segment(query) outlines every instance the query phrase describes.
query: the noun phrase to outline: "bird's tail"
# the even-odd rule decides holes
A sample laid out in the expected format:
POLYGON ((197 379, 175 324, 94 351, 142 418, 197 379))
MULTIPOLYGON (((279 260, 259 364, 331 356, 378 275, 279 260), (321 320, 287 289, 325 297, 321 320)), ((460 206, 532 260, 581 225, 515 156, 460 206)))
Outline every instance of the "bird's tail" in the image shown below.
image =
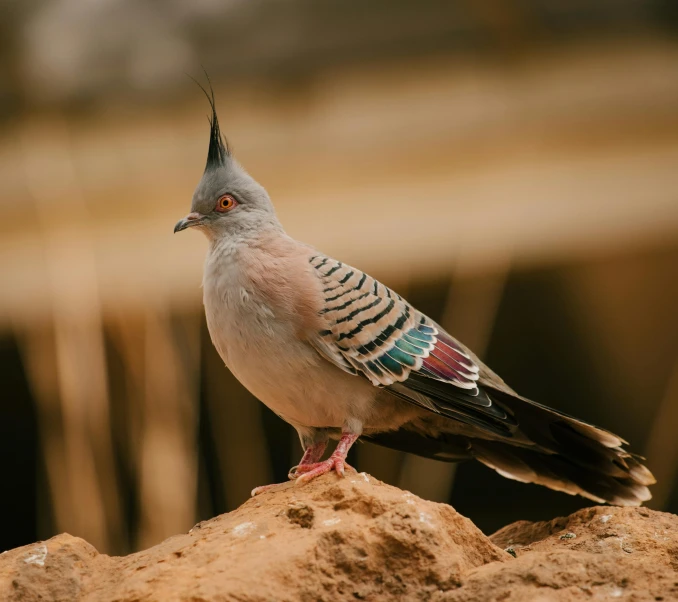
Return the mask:
POLYGON ((573 460, 569 453, 557 454, 548 454, 500 442, 485 441, 475 439, 472 444, 473 455, 477 459, 506 477, 523 482, 540 484, 556 490, 571 494, 578 494, 600 503, 607 503, 623 506, 637 506, 653 497, 647 486, 655 482, 649 470, 639 462, 639 458, 620 449, 612 450, 616 458, 612 462, 615 468, 585 466, 573 460))
POLYGON ((506 477, 525 482, 536 483, 571 494, 578 494, 598 502, 604 502, 624 506, 636 506, 652 498, 648 486, 656 482, 653 475, 642 463, 642 458, 623 449, 624 440, 609 432, 527 399, 501 392, 493 391, 489 394, 516 417, 520 433, 533 442, 533 446, 516 445, 509 439, 503 441, 476 439, 470 440, 471 453, 477 459, 506 477))
POLYGON ((651 498, 648 486, 655 482, 653 475, 642 463, 644 459, 623 449, 624 440, 610 432, 514 394, 485 387, 484 391, 496 406, 504 409, 510 420, 503 432, 495 427, 495 416, 479 416, 461 435, 458 422, 451 418, 437 417, 434 430, 421 428, 415 422, 397 431, 366 435, 367 439, 384 446, 439 460, 452 462, 475 458, 506 477, 523 482, 534 483, 571 494, 578 494, 598 502, 626 506, 637 506, 651 498), (483 428, 483 420, 488 421, 488 429, 483 428), (450 425, 449 431, 444 427, 450 425))

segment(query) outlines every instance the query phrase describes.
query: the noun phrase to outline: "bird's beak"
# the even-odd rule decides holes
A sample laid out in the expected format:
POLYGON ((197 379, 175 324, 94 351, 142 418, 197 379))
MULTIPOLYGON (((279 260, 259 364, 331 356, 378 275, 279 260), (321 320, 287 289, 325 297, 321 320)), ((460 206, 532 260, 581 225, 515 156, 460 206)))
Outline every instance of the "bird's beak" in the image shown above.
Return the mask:
POLYGON ((192 212, 178 222, 177 223, 174 228, 174 234, 190 227, 196 226, 204 223, 205 216, 201 214, 196 212, 192 212))

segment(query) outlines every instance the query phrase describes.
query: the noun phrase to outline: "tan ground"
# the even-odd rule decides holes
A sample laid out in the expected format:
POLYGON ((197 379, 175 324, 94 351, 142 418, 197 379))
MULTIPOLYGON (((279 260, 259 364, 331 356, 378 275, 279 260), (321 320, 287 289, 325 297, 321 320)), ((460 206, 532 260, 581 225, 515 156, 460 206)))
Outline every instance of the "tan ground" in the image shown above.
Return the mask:
POLYGON ((287 485, 251 500, 233 512, 196 525, 188 534, 177 535, 150 549, 124 557, 100 555, 87 541, 65 534, 0 555, 0 601, 122 602, 165 601, 217 602, 380 600, 465 601, 678 600, 678 517, 645 509, 594 507, 545 523, 517 522, 488 538, 450 506, 428 502, 362 474, 342 479, 330 474, 302 488, 287 485))

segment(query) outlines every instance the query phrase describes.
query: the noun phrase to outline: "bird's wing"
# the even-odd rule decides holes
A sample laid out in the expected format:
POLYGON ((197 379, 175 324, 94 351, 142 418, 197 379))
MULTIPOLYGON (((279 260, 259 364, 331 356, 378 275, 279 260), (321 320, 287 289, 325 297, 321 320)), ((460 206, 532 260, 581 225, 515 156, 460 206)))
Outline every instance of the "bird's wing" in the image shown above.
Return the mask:
POLYGON ((320 254, 314 254, 309 261, 321 282, 323 298, 319 312, 326 326, 311 338, 311 343, 322 356, 347 372, 364 376, 376 386, 386 388, 395 395, 430 411, 503 435, 515 424, 511 417, 478 386, 480 367, 459 343, 431 320, 390 289, 361 271, 320 254))
POLYGON ((542 484, 555 489, 621 505, 637 505, 651 497, 648 487, 655 479, 640 459, 621 448, 623 440, 609 432, 517 395, 496 375, 443 329, 385 286, 356 269, 321 255, 313 255, 310 262, 322 283, 322 300, 319 311, 325 326, 310 341, 322 356, 348 372, 363 376, 392 394, 438 415, 453 419, 471 427, 463 430, 445 428, 445 421, 434 420, 438 433, 413 421, 397 431, 367 434, 367 438, 381 445, 437 459, 453 461, 474 457, 507 477, 542 484))

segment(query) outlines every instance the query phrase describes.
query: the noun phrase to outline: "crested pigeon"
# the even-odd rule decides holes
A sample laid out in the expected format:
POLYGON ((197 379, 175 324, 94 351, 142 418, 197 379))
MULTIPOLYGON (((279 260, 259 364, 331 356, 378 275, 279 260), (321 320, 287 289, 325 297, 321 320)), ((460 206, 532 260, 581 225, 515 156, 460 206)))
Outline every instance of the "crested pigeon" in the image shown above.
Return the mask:
MULTIPOLYGON (((624 440, 612 433, 520 396, 458 340, 396 293, 362 271, 327 256, 287 235, 278 219, 267 191, 238 164, 220 131, 213 95, 203 90, 211 103, 210 134, 206 168, 192 198, 191 212, 175 225, 175 233, 192 227, 204 232, 210 244, 204 267, 203 292, 207 323, 211 339, 225 364, 248 390, 297 430, 304 452, 299 464, 288 475, 300 484, 333 470, 343 476, 349 447, 360 437, 383 446, 448 462, 476 459, 507 477, 618 505, 638 505, 652 497, 647 487, 656 481, 639 457, 623 449, 624 440), (321 460, 330 438, 339 442, 327 460, 321 460)), ((267 490, 268 485, 253 490, 253 495, 267 490)))

